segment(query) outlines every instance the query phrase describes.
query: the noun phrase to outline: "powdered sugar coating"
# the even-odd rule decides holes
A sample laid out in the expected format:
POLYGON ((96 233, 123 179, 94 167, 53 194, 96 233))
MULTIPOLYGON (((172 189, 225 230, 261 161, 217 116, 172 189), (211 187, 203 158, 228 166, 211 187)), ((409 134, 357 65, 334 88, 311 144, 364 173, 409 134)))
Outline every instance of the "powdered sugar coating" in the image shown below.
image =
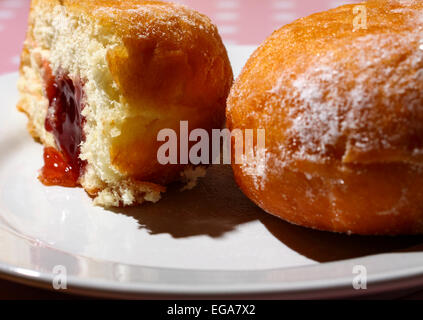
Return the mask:
POLYGON ((265 185, 266 181, 267 160, 267 152, 266 148, 259 148, 255 147, 254 149, 249 150, 247 154, 243 154, 242 157, 241 169, 243 173, 249 176, 253 179, 254 185, 257 189, 263 189, 265 185))
POLYGON ((213 25, 208 17, 190 9, 184 5, 175 3, 166 3, 155 1, 128 0, 118 6, 109 6, 105 5, 101 6, 95 5, 92 15, 99 19, 109 23, 114 29, 123 34, 127 33, 140 38, 144 38, 160 33, 163 37, 167 37, 170 33, 177 36, 179 31, 181 40, 184 36, 183 33, 190 29, 178 27, 184 24, 192 29, 193 34, 198 29, 209 32, 212 37, 216 31, 216 27, 213 25), (164 5, 166 5, 166 10, 162 10, 164 5))
MULTIPOLYGON (((422 113, 421 97, 416 91, 416 83, 423 83, 423 52, 420 48, 423 34, 419 32, 411 33, 368 35, 355 40, 343 50, 350 51, 353 47, 363 53, 361 56, 345 55, 340 61, 333 57, 337 53, 331 52, 315 60, 307 70, 292 81, 293 92, 281 99, 281 107, 293 100, 298 104, 299 108, 289 110, 287 115, 292 124, 286 133, 298 147, 291 155, 295 160, 307 159, 313 161, 320 161, 332 156, 330 148, 337 145, 342 137, 348 136, 344 159, 348 157, 349 148, 354 148, 359 152, 366 152, 373 149, 388 149, 394 147, 404 137, 395 134, 388 136, 379 131, 382 127, 377 119, 370 119, 373 115, 371 110, 381 95, 384 103, 384 112, 395 113, 396 102, 402 103, 403 108, 411 115, 422 113), (408 55, 398 65, 390 66, 390 62, 393 58, 402 55, 406 46, 411 48, 408 55), (409 68, 417 71, 405 79, 404 75, 409 68), (351 68, 360 71, 351 73, 351 68), (369 88, 377 88, 377 93, 369 88), (380 64, 387 66, 379 69, 380 64), (381 50, 371 50, 376 47, 381 50)), ((411 121, 407 123, 408 129, 421 132, 423 123, 411 121)), ((290 77, 289 73, 284 73, 281 83, 286 84, 290 77)), ((412 152, 421 154, 423 146, 419 145, 412 152)), ((401 125, 401 118, 397 125, 401 125)))
POLYGON ((250 58, 232 89, 228 101, 227 117, 229 129, 266 129, 266 170, 255 170, 255 164, 247 161, 240 165, 233 165, 236 180, 246 195, 263 209, 292 223, 323 230, 364 234, 402 234, 423 233, 423 1, 371 0, 362 4, 367 10, 367 29, 354 30, 354 5, 346 6, 300 19, 274 32, 250 58))
MULTIPOLYGON (((334 46, 325 52, 311 58, 300 53, 294 66, 290 69, 283 69, 275 84, 268 92, 268 102, 263 105, 263 115, 267 117, 275 113, 283 112, 283 119, 287 124, 278 150, 287 161, 301 161, 324 162, 337 157, 345 162, 379 162, 403 160, 415 162, 420 161, 423 150, 423 144, 420 138, 423 133, 423 36, 423 13, 414 11, 407 7, 416 2, 407 0, 405 7, 393 9, 392 12, 407 16, 403 30, 396 32, 365 33, 361 36, 355 37, 341 47, 334 46), (381 156, 369 160, 367 155, 377 150, 381 156)), ((257 110, 252 110, 248 117, 257 117, 257 110)))

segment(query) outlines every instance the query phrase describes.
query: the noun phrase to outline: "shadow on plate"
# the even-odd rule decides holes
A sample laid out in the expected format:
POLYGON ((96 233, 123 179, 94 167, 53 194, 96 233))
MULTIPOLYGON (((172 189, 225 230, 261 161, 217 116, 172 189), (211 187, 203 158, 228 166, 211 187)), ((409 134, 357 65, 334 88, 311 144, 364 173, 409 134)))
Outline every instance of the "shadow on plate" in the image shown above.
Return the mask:
POLYGON ((160 202, 156 204, 148 203, 140 207, 115 209, 114 212, 124 214, 134 218, 140 223, 140 228, 144 228, 151 234, 169 234, 175 238, 183 238, 202 235, 217 238, 237 229, 240 225, 254 221, 262 223, 270 233, 285 245, 298 253, 318 262, 327 262, 360 257, 377 254, 401 251, 423 251, 423 236, 383 237, 350 236, 317 231, 295 226, 285 222, 264 212, 243 195, 234 182, 231 168, 227 166, 214 166, 209 169, 206 178, 201 180, 195 189, 188 191, 180 192, 181 186, 171 186, 160 202))
POLYGON ((114 212, 125 214, 138 220, 141 227, 147 229, 149 233, 154 234, 168 233, 175 238, 182 238, 203 235, 215 238, 223 236, 227 233, 235 230, 239 225, 258 220, 263 213, 261 209, 247 199, 237 187, 233 179, 231 168, 227 166, 214 166, 208 169, 207 177, 200 180, 197 186, 192 190, 181 192, 182 186, 177 184, 171 186, 158 203, 146 203, 139 207, 114 209, 114 212))

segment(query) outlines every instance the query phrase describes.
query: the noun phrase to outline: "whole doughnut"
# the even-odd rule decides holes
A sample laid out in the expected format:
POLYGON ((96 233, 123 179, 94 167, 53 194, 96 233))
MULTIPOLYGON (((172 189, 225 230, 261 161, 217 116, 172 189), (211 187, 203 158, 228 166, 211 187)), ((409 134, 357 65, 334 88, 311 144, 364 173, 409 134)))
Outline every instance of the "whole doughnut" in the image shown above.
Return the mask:
POLYGON ((418 0, 399 1, 391 0, 371 0, 359 5, 348 5, 300 19, 274 32, 252 55, 232 89, 228 101, 227 117, 229 129, 265 129, 266 152, 255 160, 232 164, 236 181, 247 196, 264 210, 294 224, 327 231, 368 235, 423 234, 423 2, 418 0))

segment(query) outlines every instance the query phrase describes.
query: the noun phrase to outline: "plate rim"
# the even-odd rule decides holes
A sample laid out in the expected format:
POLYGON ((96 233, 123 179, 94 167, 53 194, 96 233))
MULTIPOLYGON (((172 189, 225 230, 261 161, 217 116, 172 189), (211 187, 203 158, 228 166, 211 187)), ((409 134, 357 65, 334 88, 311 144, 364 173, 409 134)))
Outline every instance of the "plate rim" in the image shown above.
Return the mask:
MULTIPOLYGON (((351 297, 361 295, 369 295, 382 292, 388 286, 393 291, 423 285, 423 265, 419 266, 369 275, 367 280, 368 290, 353 290, 352 285, 352 277, 348 277, 290 282, 279 281, 272 283, 260 282, 252 283, 246 282, 229 284, 219 283, 215 284, 187 285, 157 282, 153 283, 117 281, 111 278, 86 278, 71 274, 67 276, 68 292, 73 292, 89 296, 99 296, 119 298, 124 297, 164 296, 171 297, 218 297, 235 296, 248 297, 275 296, 279 298, 312 298, 351 297)), ((218 275, 224 278, 228 276, 241 273, 245 275, 258 274, 265 274, 271 272, 286 272, 290 270, 305 270, 318 267, 323 264, 249 271, 241 270, 210 270, 184 269, 157 267, 148 267, 126 264, 91 258, 69 253, 46 244, 34 244, 31 240, 20 235, 4 226, 0 226, 0 233, 5 232, 15 237, 17 241, 24 241, 27 245, 36 250, 40 249, 63 253, 71 256, 82 263, 88 263, 95 262, 103 265, 125 267, 132 271, 147 269, 158 271, 189 275, 194 272, 206 275, 218 275)), ((0 254, 0 277, 17 282, 24 282, 34 286, 53 290, 52 282, 55 275, 50 272, 40 271, 4 262, 0 254)), ((325 266, 334 269, 347 263, 359 263, 364 260, 382 259, 387 256, 401 255, 398 253, 390 253, 367 256, 360 258, 323 263, 325 266)), ((421 257, 423 262, 423 253, 413 252, 406 254, 421 257)))

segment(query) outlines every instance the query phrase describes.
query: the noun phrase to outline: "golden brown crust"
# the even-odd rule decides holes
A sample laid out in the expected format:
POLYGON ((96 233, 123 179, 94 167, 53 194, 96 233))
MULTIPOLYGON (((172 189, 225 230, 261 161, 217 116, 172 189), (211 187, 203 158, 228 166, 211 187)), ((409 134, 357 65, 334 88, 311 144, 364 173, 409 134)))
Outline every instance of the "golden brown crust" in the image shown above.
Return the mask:
POLYGON ((182 167, 174 165, 164 166, 157 162, 157 150, 160 146, 156 138, 161 129, 168 128, 179 132, 179 120, 189 120, 190 129, 203 128, 207 130, 221 127, 223 122, 227 96, 233 81, 232 71, 226 50, 216 28, 206 16, 180 5, 155 1, 86 1, 62 1, 71 10, 77 10, 89 15, 105 27, 109 27, 122 41, 122 45, 114 48, 108 52, 107 58, 111 74, 125 100, 134 108, 152 107, 159 114, 173 115, 166 121, 153 122, 144 127, 137 126, 137 119, 129 119, 122 126, 123 134, 115 140, 110 152, 112 163, 123 172, 139 179, 165 184, 176 179, 182 167))
POLYGON ((367 12, 367 29, 354 30, 354 5, 345 6, 303 18, 274 32, 252 56, 232 89, 228 102, 228 124, 231 129, 264 128, 266 132, 267 164, 265 172, 260 176, 249 175, 244 165, 234 165, 235 177, 245 193, 265 210, 293 223, 324 230, 365 234, 423 233, 423 171, 423 54, 420 31, 423 27, 423 3, 418 1, 371 0, 364 4, 367 12))
POLYGON ((160 183, 166 183, 175 179, 182 167, 174 165, 164 166, 156 161, 157 150, 160 145, 157 141, 157 134, 161 129, 168 128, 179 132, 179 120, 189 120, 190 129, 201 128, 208 130, 222 126, 226 101, 233 79, 232 71, 227 54, 216 28, 208 18, 183 6, 156 2, 129 1, 122 5, 125 9, 141 3, 144 7, 143 15, 123 14, 118 7, 111 9, 109 1, 105 1, 105 6, 93 10, 95 17, 112 24, 123 41, 123 47, 117 47, 108 53, 108 61, 113 78, 130 104, 136 106, 152 105, 158 113, 166 113, 170 120, 150 123, 147 128, 137 128, 133 119, 122 125, 133 128, 116 140, 111 152, 112 162, 123 171, 140 179, 147 179, 160 183))

